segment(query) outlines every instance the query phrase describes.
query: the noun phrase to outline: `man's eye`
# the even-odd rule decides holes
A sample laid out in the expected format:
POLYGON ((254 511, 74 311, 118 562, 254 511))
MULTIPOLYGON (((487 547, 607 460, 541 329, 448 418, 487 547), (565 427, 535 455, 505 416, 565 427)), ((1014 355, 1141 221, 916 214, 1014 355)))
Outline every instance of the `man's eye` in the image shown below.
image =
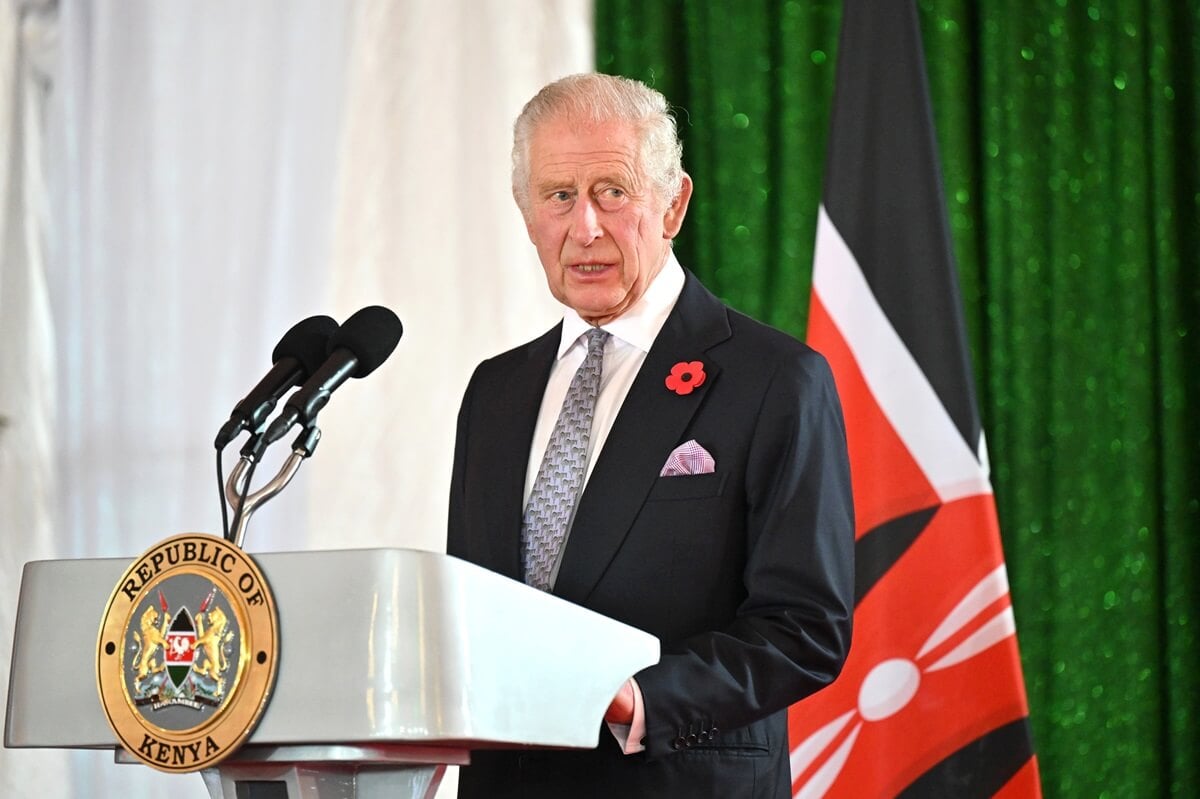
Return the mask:
POLYGON ((564 190, 554 192, 550 198, 556 202, 568 202, 571 197, 570 193, 564 190))
POLYGON ((599 192, 597 200, 601 208, 607 211, 615 211, 620 209, 625 203, 628 196, 622 188, 616 187, 608 187, 599 192))

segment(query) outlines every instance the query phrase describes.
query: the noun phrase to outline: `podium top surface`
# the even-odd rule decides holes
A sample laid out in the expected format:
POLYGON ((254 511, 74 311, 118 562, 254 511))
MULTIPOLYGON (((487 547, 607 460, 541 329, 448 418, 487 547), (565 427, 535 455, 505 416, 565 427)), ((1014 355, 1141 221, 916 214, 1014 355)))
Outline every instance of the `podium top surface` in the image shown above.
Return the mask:
MULTIPOLYGON (((596 747, 603 712, 625 678, 659 660, 659 641, 646 633, 455 558, 432 552, 398 549, 264 553, 255 557, 274 594, 279 616, 280 668, 268 707, 246 744, 271 745, 353 742, 436 745, 470 748, 494 746, 596 747)), ((14 644, 4 744, 11 747, 113 748, 119 745, 102 711, 93 673, 100 620, 109 596, 133 558, 30 562, 23 573, 14 644)))

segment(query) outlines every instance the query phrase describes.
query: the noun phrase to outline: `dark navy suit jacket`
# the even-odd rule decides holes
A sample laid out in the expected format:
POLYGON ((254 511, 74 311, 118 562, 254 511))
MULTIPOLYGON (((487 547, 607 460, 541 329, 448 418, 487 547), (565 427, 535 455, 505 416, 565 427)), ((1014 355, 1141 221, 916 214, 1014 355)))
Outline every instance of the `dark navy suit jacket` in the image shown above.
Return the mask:
MULTIPOLYGON (((643 694, 647 729, 644 754, 624 755, 606 731, 596 749, 580 752, 476 752, 461 776, 460 797, 791 797, 785 708, 831 682, 840 670, 850 645, 853 604, 853 515, 843 419, 831 373, 823 357, 792 338, 728 309, 688 273, 683 290, 628 393, 581 496, 554 590, 556 595, 656 635, 662 640, 662 661, 635 675, 643 694), (714 474, 659 477, 670 451, 693 438, 715 458, 714 474), (673 364, 698 360, 704 364, 705 383, 688 395, 677 395, 664 384, 673 364)), ((459 416, 450 503, 448 553, 518 580, 522 579, 520 532, 524 483, 533 430, 560 338, 558 326, 538 339, 480 364, 468 386, 459 416)))

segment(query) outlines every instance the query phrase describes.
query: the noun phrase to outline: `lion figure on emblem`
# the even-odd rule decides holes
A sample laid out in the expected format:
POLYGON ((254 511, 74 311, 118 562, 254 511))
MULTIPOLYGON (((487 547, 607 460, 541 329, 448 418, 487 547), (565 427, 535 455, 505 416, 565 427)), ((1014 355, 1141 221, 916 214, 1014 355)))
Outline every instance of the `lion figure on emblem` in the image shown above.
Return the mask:
POLYGON ((136 666, 136 683, 141 684, 149 674, 165 671, 165 663, 155 663, 155 656, 159 649, 166 647, 166 637, 169 620, 164 613, 160 626, 158 610, 151 604, 143 613, 140 620, 140 635, 136 630, 133 634, 137 647, 136 666))
POLYGON ((203 661, 193 666, 195 674, 208 677, 216 682, 216 689, 212 694, 219 697, 223 694, 224 686, 223 672, 228 668, 228 661, 224 647, 233 639, 233 632, 226 630, 228 622, 227 617, 219 607, 214 607, 209 612, 198 614, 196 618, 197 626, 197 638, 192 648, 203 653, 203 661))

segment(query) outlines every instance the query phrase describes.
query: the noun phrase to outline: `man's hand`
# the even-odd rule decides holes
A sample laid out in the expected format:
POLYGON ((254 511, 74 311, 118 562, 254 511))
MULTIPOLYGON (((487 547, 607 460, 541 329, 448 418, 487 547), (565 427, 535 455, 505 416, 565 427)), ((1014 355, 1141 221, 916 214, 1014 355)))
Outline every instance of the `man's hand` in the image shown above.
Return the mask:
POLYGON ((632 723, 634 712, 634 690, 631 682, 627 680, 612 701, 605 713, 604 722, 628 725, 632 723))

